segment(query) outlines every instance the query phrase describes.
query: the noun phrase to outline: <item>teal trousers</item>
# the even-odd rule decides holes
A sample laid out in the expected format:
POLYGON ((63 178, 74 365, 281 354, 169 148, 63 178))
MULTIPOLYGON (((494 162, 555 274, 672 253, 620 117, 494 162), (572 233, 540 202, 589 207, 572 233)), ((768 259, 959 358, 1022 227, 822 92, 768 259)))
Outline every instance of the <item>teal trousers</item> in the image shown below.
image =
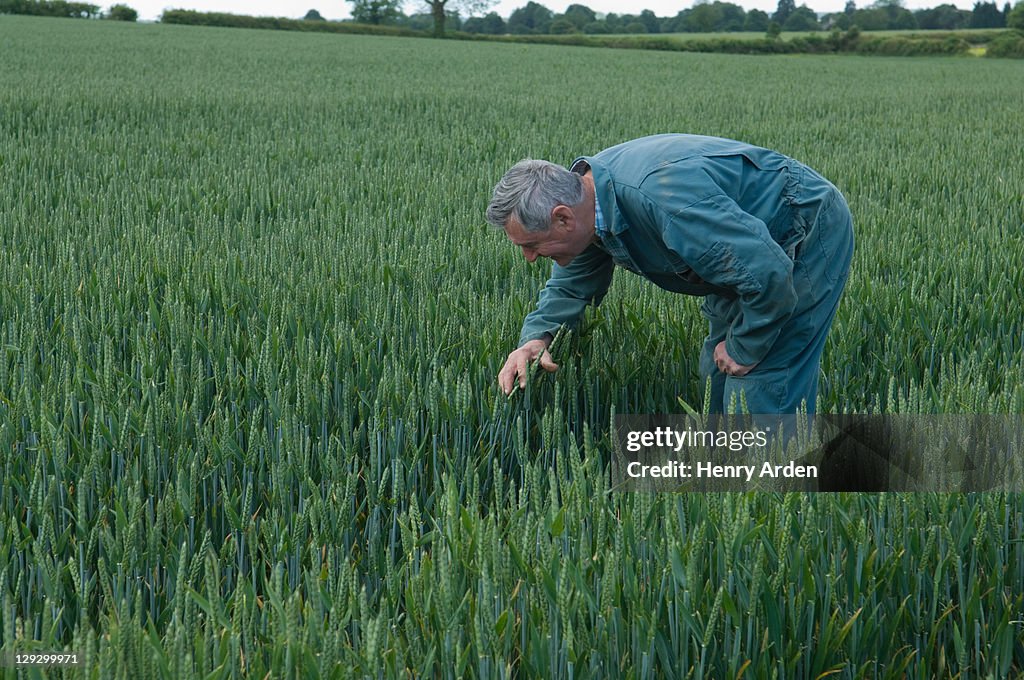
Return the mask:
POLYGON ((742 377, 727 376, 718 370, 713 359, 714 348, 725 338, 729 328, 742 312, 740 301, 717 296, 707 296, 701 310, 709 321, 709 334, 705 341, 700 360, 700 372, 705 384, 711 382, 710 413, 795 414, 803 407, 810 414, 816 411, 821 354, 848 276, 854 245, 851 214, 846 201, 838 190, 834 189, 823 201, 814 222, 794 254, 793 283, 798 295, 798 305, 769 352, 752 371, 742 377))

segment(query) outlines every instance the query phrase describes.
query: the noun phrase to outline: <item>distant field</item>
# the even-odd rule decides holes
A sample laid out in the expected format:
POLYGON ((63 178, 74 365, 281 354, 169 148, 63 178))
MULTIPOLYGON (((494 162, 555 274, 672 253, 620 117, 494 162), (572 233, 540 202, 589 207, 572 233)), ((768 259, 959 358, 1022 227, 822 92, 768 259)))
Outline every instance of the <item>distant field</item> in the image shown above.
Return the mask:
POLYGON ((1004 60, 826 56, 756 57, 313 34, 3 16, 0 23, 0 556, 0 644, 4 653, 64 649, 81 655, 68 678, 883 678, 1003 678, 1024 676, 1024 502, 1019 494, 621 494, 608 491, 613 413, 676 413, 703 400, 696 362, 706 327, 695 300, 666 293, 623 271, 582 329, 553 348, 561 369, 507 400, 494 379, 549 271, 529 263, 482 219, 491 189, 507 166, 526 156, 564 162, 636 136, 669 131, 722 135, 778 149, 822 171, 850 198, 858 241, 850 282, 825 351, 819 409, 828 412, 1024 414, 1024 125, 1024 68, 1004 60))

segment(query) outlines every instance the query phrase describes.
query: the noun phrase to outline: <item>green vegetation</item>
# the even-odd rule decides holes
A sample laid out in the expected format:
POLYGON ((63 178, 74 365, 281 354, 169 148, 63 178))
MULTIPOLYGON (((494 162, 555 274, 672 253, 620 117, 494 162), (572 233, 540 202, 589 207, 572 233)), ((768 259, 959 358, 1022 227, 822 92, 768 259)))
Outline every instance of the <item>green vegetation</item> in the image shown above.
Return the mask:
MULTIPOLYGON (((1005 34, 1005 29, 965 29, 952 31, 928 30, 893 30, 871 31, 868 35, 873 38, 898 37, 916 39, 943 39, 952 37, 965 40, 973 44, 983 44, 998 36, 1005 34)), ((710 33, 673 33, 637 36, 628 36, 626 33, 608 37, 669 38, 677 40, 697 40, 738 39, 759 40, 765 37, 765 32, 714 32, 710 33)), ((780 40, 827 35, 820 32, 815 33, 803 32, 783 32, 779 36, 780 40)))
POLYGON ((100 10, 99 6, 87 3, 73 2, 67 2, 63 0, 0 0, 0 14, 16 14, 68 18, 92 18, 100 16, 100 10))
POLYGON ((1024 196, 1019 63, 998 60, 743 56, 609 50, 4 17, 0 24, 7 68, 0 69, 0 567, 0 644, 4 650, 68 649, 83 655, 71 678, 306 677, 642 677, 849 678, 1016 677, 1024 673, 1024 506, 1020 495, 621 495, 608 492, 611 414, 675 412, 702 399, 696 361, 705 328, 696 300, 668 294, 620 271, 603 306, 553 349, 561 370, 506 400, 494 379, 547 272, 526 262, 481 216, 493 185, 510 164, 527 155, 563 161, 642 134, 676 130, 733 137, 778 149, 821 170, 847 193, 856 219, 857 249, 847 292, 825 351, 821 411, 1024 413, 1024 196))
POLYGON ((298 20, 274 17, 258 17, 226 13, 202 12, 191 10, 165 10, 160 17, 161 23, 200 26, 277 30, 328 33, 382 35, 417 37, 425 36, 424 32, 393 26, 339 22, 330 22, 313 19, 298 20))
POLYGON ((991 41, 987 47, 985 56, 999 58, 1015 58, 1019 59, 1024 58, 1024 31, 1009 31, 991 41))
MULTIPOLYGON (((746 54, 800 54, 854 53, 868 55, 903 56, 948 56, 968 53, 972 44, 985 43, 1006 32, 988 30, 962 31, 905 32, 885 31, 866 36, 855 27, 843 32, 790 34, 783 39, 745 34, 707 34, 711 39, 705 39, 705 34, 630 35, 586 35, 575 33, 556 35, 479 35, 464 33, 450 33, 445 36, 453 39, 634 49, 695 52, 746 54)), ((247 16, 218 13, 204 13, 188 10, 166 10, 161 17, 161 22, 178 24, 305 31, 427 37, 426 32, 393 26, 247 16)))
POLYGON ((1017 3, 1010 12, 1007 17, 1007 27, 1010 28, 1024 31, 1024 1, 1017 3))
POLYGON ((64 18, 82 18, 86 19, 101 18, 112 20, 132 22, 136 21, 138 17, 137 11, 124 4, 117 4, 110 6, 107 12, 101 12, 99 5, 77 2, 68 2, 64 0, 0 0, 0 14, 15 14, 64 18))
POLYGON ((785 40, 769 31, 769 36, 760 38, 740 37, 722 37, 708 40, 697 38, 682 39, 664 36, 587 36, 576 34, 555 36, 539 35, 496 37, 488 38, 499 41, 612 48, 714 53, 749 54, 819 54, 852 53, 864 55, 903 56, 949 56, 967 54, 972 45, 966 40, 944 32, 934 36, 917 34, 872 36, 863 35, 854 28, 846 32, 834 31, 826 35, 820 34, 794 35, 785 40))
POLYGON ((133 22, 138 19, 138 14, 136 10, 124 4, 116 4, 111 6, 105 16, 106 19, 133 22))
POLYGON ((646 9, 636 14, 609 13, 600 17, 586 5, 572 4, 561 15, 532 0, 510 13, 507 22, 488 22, 462 26, 468 32, 500 34, 505 32, 526 35, 575 33, 592 34, 664 34, 668 33, 751 32, 762 34, 776 30, 799 32, 837 29, 845 31, 855 26, 864 31, 903 30, 957 30, 969 28, 1006 28, 1010 12, 1008 4, 1001 8, 993 1, 975 3, 972 10, 962 10, 948 3, 927 9, 908 10, 899 0, 879 0, 859 9, 853 0, 849 0, 842 11, 820 15, 805 5, 797 6, 794 0, 779 0, 772 15, 757 9, 746 11, 741 5, 721 0, 695 3, 671 16, 660 17, 646 9))

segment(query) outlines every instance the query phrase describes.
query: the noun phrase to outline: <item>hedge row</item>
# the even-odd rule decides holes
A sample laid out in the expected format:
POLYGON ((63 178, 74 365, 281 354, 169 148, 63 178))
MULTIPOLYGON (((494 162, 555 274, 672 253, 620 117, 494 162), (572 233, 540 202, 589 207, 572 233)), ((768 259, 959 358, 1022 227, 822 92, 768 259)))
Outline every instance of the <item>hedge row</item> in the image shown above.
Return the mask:
POLYGON ((699 39, 685 40, 662 38, 619 36, 612 37, 572 35, 564 36, 502 36, 491 38, 503 41, 633 49, 744 54, 807 54, 852 53, 873 55, 904 56, 954 55, 967 53, 971 45, 964 39, 948 35, 940 38, 903 36, 866 37, 855 30, 844 32, 835 31, 830 34, 795 37, 789 40, 724 38, 704 40, 699 39))
POLYGON ((1016 58, 1020 59, 1024 58, 1024 31, 1010 31, 1000 35, 988 44, 985 55, 986 57, 1003 58, 1016 58))
POLYGON ((342 22, 312 21, 270 17, 257 17, 223 13, 176 10, 164 10, 160 18, 161 23, 203 26, 319 32, 354 34, 365 34, 416 37, 426 37, 427 33, 411 29, 388 26, 380 26, 342 22))
POLYGON ((955 55, 967 53, 971 46, 967 41, 960 38, 950 37, 939 39, 917 39, 899 36, 892 36, 883 38, 872 38, 859 40, 853 51, 860 54, 891 56, 912 56, 955 55))

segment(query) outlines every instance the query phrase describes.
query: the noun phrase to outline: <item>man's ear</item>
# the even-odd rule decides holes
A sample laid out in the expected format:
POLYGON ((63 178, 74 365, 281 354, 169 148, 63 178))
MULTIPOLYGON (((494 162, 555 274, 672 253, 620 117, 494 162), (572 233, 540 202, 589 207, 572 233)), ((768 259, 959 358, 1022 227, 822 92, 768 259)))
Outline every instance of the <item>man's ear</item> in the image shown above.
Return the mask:
POLYGON ((571 208, 565 205, 557 205, 552 211, 552 225, 561 229, 571 231, 575 228, 576 224, 575 215, 571 208))

